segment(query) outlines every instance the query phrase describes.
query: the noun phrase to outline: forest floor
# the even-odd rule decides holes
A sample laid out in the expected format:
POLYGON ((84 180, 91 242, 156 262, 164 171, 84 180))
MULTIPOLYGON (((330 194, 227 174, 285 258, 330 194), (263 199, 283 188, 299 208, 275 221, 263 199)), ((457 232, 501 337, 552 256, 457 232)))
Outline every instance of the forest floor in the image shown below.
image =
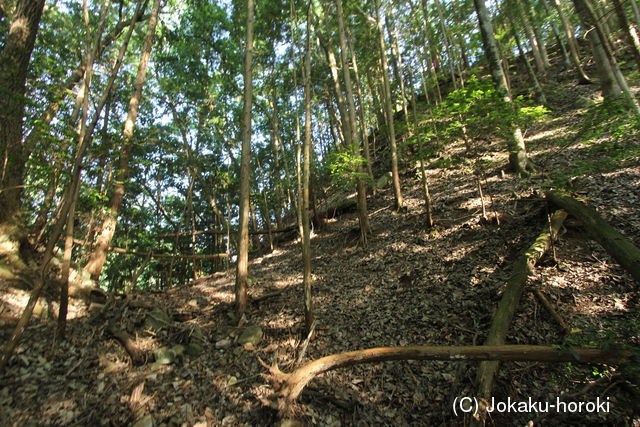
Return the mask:
MULTIPOLYGON (((638 159, 617 157, 604 167, 601 160, 623 145, 626 152, 640 148, 637 139, 613 143, 608 139, 587 145, 578 130, 590 111, 579 102, 596 96, 595 88, 566 82, 549 92, 553 109, 548 119, 527 131, 528 149, 543 173, 525 180, 500 170, 507 162, 503 141, 487 141, 480 154, 494 167, 486 171, 485 189, 490 221, 481 220, 481 205, 462 145, 448 147, 443 156, 453 159, 449 167, 430 166, 429 177, 437 226, 427 231, 420 182, 414 169, 404 169, 403 188, 408 210, 400 214, 392 212, 393 192, 389 187, 368 198, 372 234, 368 249, 359 249, 357 216, 351 212, 329 221, 322 230, 314 230, 312 242, 317 338, 309 343, 301 363, 334 353, 380 346, 413 345, 482 345, 513 263, 544 228, 551 208, 543 199, 541 188, 562 179, 615 227, 640 246, 640 164, 638 159)), ((66 341, 54 340, 55 322, 44 319, 30 323, 7 373, 0 380, 0 418, 14 425, 121 425, 139 420, 137 425, 237 425, 276 425, 277 413, 263 404, 273 393, 258 358, 291 372, 302 350, 302 262, 298 240, 280 243, 272 253, 250 260, 250 305, 247 324, 260 326, 264 334, 259 344, 242 346, 235 342, 241 332, 233 322, 234 274, 219 273, 164 292, 141 291, 98 308, 74 304, 66 341), (109 327, 128 332, 149 355, 158 347, 198 341, 197 357, 180 356, 170 364, 148 363, 134 367, 121 345, 110 336, 109 327), (152 329, 147 321, 155 306, 171 317, 168 323, 152 329)), ((636 282, 570 218, 552 252, 541 261, 530 280, 509 333, 509 344, 640 344, 640 291, 636 282), (542 290, 568 324, 581 331, 566 337, 531 292, 534 287, 542 290)), ((356 366, 326 373, 311 383, 299 397, 302 421, 319 425, 464 425, 471 419, 453 415, 453 398, 473 395, 477 363, 404 361, 356 366)), ((616 367, 522 362, 501 364, 494 395, 497 400, 517 400, 587 402, 606 399, 610 404, 608 413, 492 414, 494 424, 580 424, 639 425, 640 409, 616 367)), ((23 291, 3 287, 1 338, 6 339, 26 297, 23 291)))

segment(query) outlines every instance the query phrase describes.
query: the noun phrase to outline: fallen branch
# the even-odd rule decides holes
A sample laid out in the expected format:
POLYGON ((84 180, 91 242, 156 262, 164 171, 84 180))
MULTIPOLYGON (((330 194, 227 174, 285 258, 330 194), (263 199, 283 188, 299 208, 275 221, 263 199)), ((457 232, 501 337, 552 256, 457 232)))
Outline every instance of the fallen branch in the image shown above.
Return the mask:
POLYGON ((602 245, 606 251, 640 283, 640 249, 634 245, 631 241, 606 222, 594 209, 575 199, 558 193, 553 191, 549 191, 545 195, 552 203, 570 212, 573 216, 579 220, 586 230, 590 237, 602 245))
MULTIPOLYGON (((545 225, 543 230, 533 243, 516 261, 504 292, 494 316, 485 345, 490 346, 503 345, 526 284, 529 275, 535 265, 549 248, 555 239, 564 220, 568 214, 563 210, 558 210, 551 216, 550 223, 545 225)), ((493 361, 482 362, 478 369, 478 398, 487 399, 491 396, 495 377, 500 363, 493 361)), ((480 413, 481 417, 487 413, 480 413)))
POLYGON ((284 293, 287 289, 282 289, 270 293, 266 293, 262 295, 255 297, 250 298, 250 302, 252 303, 256 303, 261 302, 267 299, 279 296, 284 293))
MULTIPOLYGON (((117 247, 109 247, 108 250, 116 253, 132 255, 142 257, 170 259, 178 258, 187 259, 212 259, 229 257, 232 255, 227 253, 209 254, 194 255, 192 254, 164 254, 144 252, 133 251, 117 247)), ((81 245, 90 245, 92 243, 77 239, 74 239, 74 243, 81 245)))
POLYGON ((564 334, 568 334, 571 332, 571 328, 569 326, 564 320, 557 312, 551 303, 544 295, 539 289, 534 289, 534 293, 535 295, 545 308, 558 324, 561 328, 564 334))
POLYGON ((270 372, 268 376, 278 393, 278 408, 283 416, 288 415, 295 401, 307 384, 320 374, 340 368, 360 364, 402 360, 495 361, 527 361, 550 362, 597 363, 618 364, 628 362, 634 353, 626 350, 572 349, 564 351, 548 346, 509 345, 499 346, 424 346, 384 347, 353 351, 327 356, 309 363, 288 374, 282 372, 275 366, 269 366, 260 361, 270 372))

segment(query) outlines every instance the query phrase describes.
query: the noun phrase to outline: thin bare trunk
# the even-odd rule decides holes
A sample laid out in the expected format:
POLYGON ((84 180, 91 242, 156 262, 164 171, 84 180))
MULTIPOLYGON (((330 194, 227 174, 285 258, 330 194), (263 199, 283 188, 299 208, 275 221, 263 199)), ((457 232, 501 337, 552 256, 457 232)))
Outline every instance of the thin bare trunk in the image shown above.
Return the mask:
MULTIPOLYGON (((507 88, 505 76, 501 67, 499 54, 493 31, 493 26, 487 9, 484 0, 474 0, 474 3, 480 26, 484 49, 489 65, 494 83, 497 90, 508 104, 512 106, 512 100, 507 88)), ((524 139, 520 128, 514 125, 512 129, 512 138, 508 140, 510 165, 518 174, 528 174, 534 167, 527 155, 524 139)))
POLYGON ((395 201, 395 209, 399 211, 403 209, 404 201, 401 190, 398 163, 398 153, 395 130, 394 118, 394 114, 392 106, 391 92, 388 74, 388 68, 386 47, 380 13, 381 6, 379 0, 376 0, 376 22, 378 30, 379 46, 379 53, 381 60, 384 94, 384 103, 389 133, 392 177, 395 201))
POLYGON ((151 53, 157 20, 160 8, 160 0, 154 0, 150 18, 144 40, 143 47, 132 95, 130 99, 127 117, 124 128, 117 177, 110 203, 110 210, 102 224, 101 232, 96 245, 85 267, 94 280, 98 280, 106 259, 108 248, 115 233, 119 211, 125 194, 125 184, 129 174, 129 162, 133 143, 132 139, 141 100, 144 83, 146 76, 148 63, 151 53))
MULTIPOLYGON (((349 127, 351 132, 350 139, 350 143, 357 147, 356 155, 360 156, 362 147, 358 140, 358 136, 356 120, 356 114, 352 84, 348 63, 347 45, 342 4, 342 0, 336 0, 339 32, 341 59, 345 84, 347 103, 349 127)), ((363 177, 357 178, 357 198, 358 212, 360 231, 360 243, 362 247, 366 247, 370 230, 367 210, 366 185, 363 177)), ((361 164, 358 168, 358 173, 362 174, 365 171, 361 164)))
POLYGON ((578 81, 583 84, 592 82, 585 72, 580 61, 579 48, 572 25, 564 13, 560 0, 549 0, 557 12, 567 38, 571 62, 576 69, 578 76, 578 81))
POLYGON ((315 320, 313 305, 312 292, 313 279, 312 276, 310 234, 310 220, 309 216, 310 204, 310 168, 312 147, 311 134, 311 68, 310 64, 311 48, 310 44, 311 30, 310 14, 311 8, 310 2, 307 11, 306 34, 304 68, 305 125, 303 179, 302 188, 303 195, 302 200, 302 226, 303 230, 302 241, 304 304, 305 326, 307 333, 311 333, 315 320))
POLYGON ((250 173, 251 138, 252 132, 251 126, 253 97, 252 74, 254 19, 254 0, 247 0, 246 23, 246 40, 244 62, 244 102, 242 120, 242 138, 240 184, 240 206, 238 240, 238 258, 236 272, 235 292, 237 321, 241 323, 248 303, 247 294, 248 270, 249 230, 248 224, 249 218, 251 178, 250 173))

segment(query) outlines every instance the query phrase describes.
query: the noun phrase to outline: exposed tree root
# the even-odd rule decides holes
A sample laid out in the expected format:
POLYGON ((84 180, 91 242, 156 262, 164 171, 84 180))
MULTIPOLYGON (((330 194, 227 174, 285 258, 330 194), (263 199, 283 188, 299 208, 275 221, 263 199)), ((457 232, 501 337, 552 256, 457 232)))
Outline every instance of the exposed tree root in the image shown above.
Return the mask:
POLYGON ((112 324, 109 328, 109 332, 113 338, 115 338, 122 346, 129 355, 134 365, 141 365, 146 362, 144 354, 136 345, 129 335, 124 331, 118 329, 114 326, 112 324))

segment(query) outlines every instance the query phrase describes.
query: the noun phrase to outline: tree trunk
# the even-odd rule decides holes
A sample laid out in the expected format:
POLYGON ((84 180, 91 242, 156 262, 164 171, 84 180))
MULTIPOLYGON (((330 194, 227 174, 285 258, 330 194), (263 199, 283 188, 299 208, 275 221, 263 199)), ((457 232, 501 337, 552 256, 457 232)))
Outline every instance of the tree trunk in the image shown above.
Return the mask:
POLYGON ((461 71, 453 54, 453 50, 451 44, 451 39, 448 28, 446 24, 446 20, 443 8, 441 3, 439 0, 435 0, 435 4, 438 15, 441 28, 443 41, 445 46, 445 50, 449 59, 449 65, 452 82, 454 89, 458 88, 457 80, 455 73, 457 65, 459 74, 462 80, 462 75, 461 71))
MULTIPOLYGON (((508 104, 512 105, 511 97, 507 89, 506 79, 500 63, 500 59, 498 50, 494 35, 490 16, 485 4, 484 0, 474 0, 474 3, 478 18, 485 52, 494 83, 497 90, 508 104)), ((512 137, 508 142, 510 152, 509 157, 511 167, 518 173, 527 175, 531 171, 535 169, 532 162, 528 158, 523 135, 519 127, 513 125, 512 137)))
POLYGON ((304 162, 303 167, 302 196, 302 227, 303 231, 302 238, 303 278, 305 328, 307 333, 311 333, 315 318, 313 306, 312 290, 313 280, 312 275, 310 233, 310 181, 312 148, 311 133, 311 68, 310 64, 311 50, 310 40, 311 36, 311 23, 310 19, 311 7, 310 2, 307 11, 306 33, 304 67, 304 72, 303 76, 304 82, 305 112, 305 133, 303 151, 304 162))
MULTIPOLYGON (((347 103, 349 127, 351 132, 350 139, 351 144, 357 147, 356 155, 360 157, 362 146, 358 138, 355 104, 351 77, 348 64, 348 60, 346 36, 344 21, 344 15, 342 5, 342 0, 336 0, 340 45, 341 59, 345 84, 347 103)), ((360 231, 360 245, 366 248, 370 229, 367 210, 366 187, 364 179, 360 176, 357 181, 357 190, 358 212, 360 231)), ((358 173, 363 175, 364 169, 361 164, 358 168, 358 173)))
POLYGON ((573 27, 562 10, 562 6, 559 0, 549 0, 557 12, 567 38, 570 58, 576 70, 579 83, 584 84, 592 83, 590 79, 585 72, 580 61, 578 45, 573 28, 573 27))
POLYGON ((595 29, 595 31, 589 31, 588 34, 600 72, 602 80, 603 95, 607 98, 613 99, 621 94, 626 100, 630 108, 634 110, 636 114, 640 115, 640 107, 637 102, 618 66, 613 52, 613 48, 609 40, 608 33, 601 27, 603 27, 595 15, 589 0, 572 0, 584 26, 589 29, 595 29))
POLYGON ((381 5, 379 0, 376 1, 376 20, 378 29, 379 47, 379 52, 382 63, 382 73, 384 89, 384 104, 389 134, 392 177, 395 201, 395 209, 399 211, 403 209, 404 201, 401 190, 398 163, 398 153, 395 130, 394 117, 394 113, 392 105, 391 91, 388 74, 388 65, 386 55, 386 47, 384 39, 384 35, 380 12, 381 5))
MULTIPOLYGON (((94 53, 97 49, 106 21, 110 0, 104 0, 101 10, 99 25, 93 41, 90 30, 88 2, 83 0, 83 12, 85 36, 85 62, 84 67, 85 73, 82 86, 81 115, 78 132, 77 157, 74 163, 74 171, 78 171, 84 155, 83 149, 86 135, 89 110, 89 100, 94 64, 94 53)), ((80 189, 80 175, 74 174, 67 196, 71 198, 68 212, 66 216, 65 237, 63 259, 61 273, 61 280, 60 305, 58 319, 58 332, 61 337, 65 338, 68 303, 70 267, 73 250, 74 226, 76 204, 80 189)))
POLYGON ((531 23, 522 3, 522 0, 512 0, 514 4, 521 21, 522 26, 528 39, 536 65, 538 72, 542 74, 546 73, 547 67, 545 63, 531 23))
POLYGON ((537 14, 536 14, 532 4, 531 5, 531 0, 522 0, 526 15, 526 19, 528 19, 530 23, 535 38, 534 39, 537 46, 540 52, 541 57, 546 70, 547 69, 550 68, 550 64, 546 47, 543 36, 540 31, 540 28, 536 21, 537 14))
POLYGON ((235 298, 237 321, 240 323, 246 310, 248 302, 247 295, 248 269, 249 229, 249 212, 251 180, 250 162, 252 129, 251 129, 253 96, 252 71, 254 20, 254 0, 247 0, 246 21, 246 40, 244 62, 244 101, 242 119, 242 137, 240 183, 240 201, 238 243, 238 257, 236 270, 235 293, 235 298))
POLYGON ((525 65, 526 70, 534 90, 536 97, 536 101, 541 104, 546 104, 547 101, 542 88, 535 74, 527 56, 523 48, 519 37, 517 31, 515 23, 510 15, 509 20, 512 28, 512 32, 517 45, 518 51, 525 65))
POLYGON ((0 219, 0 256, 6 256, 6 263, 22 270, 25 266, 20 253, 24 238, 23 222, 21 216, 21 197, 24 184, 24 171, 27 158, 23 143, 23 120, 25 104, 26 82, 29 64, 45 2, 44 0, 18 0, 13 13, 13 20, 4 41, 4 46, 0 55, 0 157, 0 219))
POLYGON ((639 40, 637 28, 628 21, 623 5, 620 0, 612 0, 614 5, 621 29, 623 33, 628 46, 634 57, 638 70, 640 70, 640 40, 639 40))
POLYGON ((561 36, 558 28, 555 22, 551 16, 551 12, 545 0, 542 0, 541 3, 544 9, 545 16, 548 18, 548 21, 557 43, 561 51, 562 56, 565 69, 569 70, 571 66, 571 60, 566 46, 564 41, 561 36))
POLYGON ((93 280, 98 280, 106 259, 108 248, 115 233, 118 215, 125 192, 125 184, 129 174, 129 163, 133 143, 132 139, 141 100, 144 83, 155 34, 155 30, 160 7, 160 0, 154 0, 150 18, 144 39, 142 52, 132 95, 130 99, 128 113, 123 132, 121 151, 116 180, 110 202, 109 212, 103 222, 96 246, 85 267, 93 280))

